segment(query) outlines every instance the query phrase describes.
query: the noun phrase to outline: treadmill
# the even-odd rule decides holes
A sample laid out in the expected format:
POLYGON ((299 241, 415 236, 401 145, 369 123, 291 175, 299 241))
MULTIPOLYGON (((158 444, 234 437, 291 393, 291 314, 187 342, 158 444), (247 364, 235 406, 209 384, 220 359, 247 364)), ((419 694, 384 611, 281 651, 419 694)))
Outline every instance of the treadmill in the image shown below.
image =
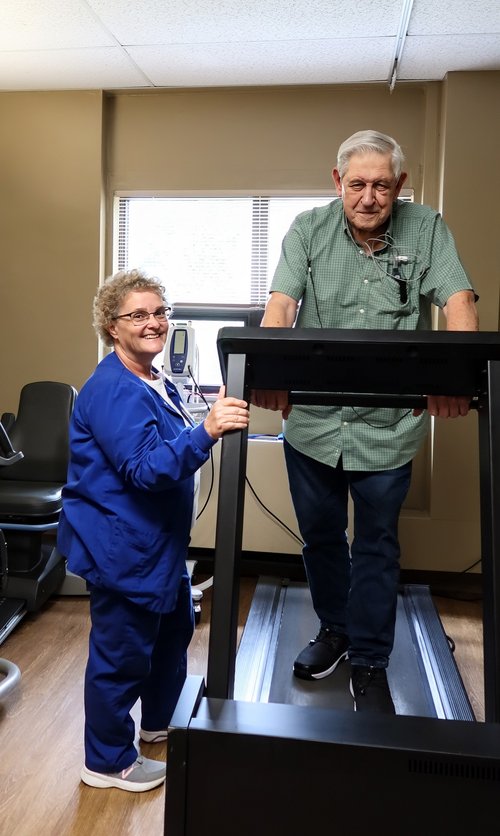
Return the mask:
POLYGON ((300 329, 222 328, 217 344, 228 395, 248 399, 250 389, 286 389, 291 403, 425 407, 427 394, 470 393, 478 415, 479 432, 484 624, 485 723, 477 724, 427 587, 403 586, 398 601, 395 645, 388 670, 397 716, 354 714, 348 687, 349 663, 342 663, 333 676, 314 683, 294 679, 291 668, 296 652, 316 633, 317 623, 306 586, 268 578, 260 579, 238 653, 236 647, 247 431, 228 433, 222 441, 212 612, 207 679, 189 676, 172 719, 168 746, 166 825, 168 836, 193 833, 200 828, 219 834, 298 833, 329 827, 346 827, 346 832, 441 833, 467 834, 482 820, 496 827, 496 801, 500 787, 500 631, 499 627, 500 555, 495 514, 500 469, 500 438, 492 416, 500 414, 500 337, 498 333, 367 331, 300 329), (387 823, 397 814, 405 819, 400 829, 391 830, 387 823), (356 830, 356 812, 361 809, 369 813, 356 830))

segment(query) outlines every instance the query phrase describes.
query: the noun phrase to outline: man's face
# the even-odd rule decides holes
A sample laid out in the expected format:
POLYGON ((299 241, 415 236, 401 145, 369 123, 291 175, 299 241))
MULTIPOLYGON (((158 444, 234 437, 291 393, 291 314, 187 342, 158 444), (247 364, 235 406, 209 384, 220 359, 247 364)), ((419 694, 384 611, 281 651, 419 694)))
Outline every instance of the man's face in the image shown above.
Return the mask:
POLYGON ((342 180, 337 169, 333 169, 333 176, 338 195, 342 197, 345 214, 350 224, 354 237, 361 242, 365 242, 383 233, 392 208, 393 202, 397 197, 406 178, 403 172, 397 181, 392 170, 391 156, 372 152, 352 155, 342 180))

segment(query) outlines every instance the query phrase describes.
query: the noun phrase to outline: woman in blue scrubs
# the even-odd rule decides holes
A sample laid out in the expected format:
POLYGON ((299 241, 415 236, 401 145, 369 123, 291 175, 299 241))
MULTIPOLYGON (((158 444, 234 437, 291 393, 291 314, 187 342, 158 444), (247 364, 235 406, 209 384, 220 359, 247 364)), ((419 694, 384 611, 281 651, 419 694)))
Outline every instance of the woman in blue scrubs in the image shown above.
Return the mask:
POLYGON ((71 458, 58 533, 58 546, 72 572, 86 579, 90 597, 91 628, 85 682, 85 764, 81 773, 82 782, 94 787, 115 787, 139 793, 157 786, 165 780, 166 764, 140 755, 135 746, 135 726, 130 711, 138 699, 141 703, 140 739, 148 742, 165 741, 170 720, 186 676, 187 650, 193 631, 192 601, 186 562, 193 512, 194 476, 224 431, 246 428, 250 416, 245 401, 220 395, 203 422, 195 427, 172 382, 152 366, 153 359, 165 348, 169 310, 162 283, 136 270, 118 273, 105 282, 94 299, 94 328, 106 344, 114 349, 99 364, 79 393, 71 423, 71 458))

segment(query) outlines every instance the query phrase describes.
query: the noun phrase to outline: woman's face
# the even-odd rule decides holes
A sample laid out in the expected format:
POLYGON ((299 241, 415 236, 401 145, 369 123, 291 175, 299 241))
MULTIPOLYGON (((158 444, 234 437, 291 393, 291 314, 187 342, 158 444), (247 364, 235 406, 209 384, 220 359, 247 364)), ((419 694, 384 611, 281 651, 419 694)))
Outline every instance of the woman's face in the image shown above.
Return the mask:
POLYGON ((139 325, 134 323, 132 318, 123 315, 140 311, 150 314, 164 310, 165 304, 160 296, 152 291, 132 291, 124 299, 118 312, 118 318, 113 321, 109 331, 114 341, 115 348, 118 346, 128 358, 140 364, 148 364, 162 351, 165 345, 168 326, 168 320, 158 321, 153 315, 139 325))

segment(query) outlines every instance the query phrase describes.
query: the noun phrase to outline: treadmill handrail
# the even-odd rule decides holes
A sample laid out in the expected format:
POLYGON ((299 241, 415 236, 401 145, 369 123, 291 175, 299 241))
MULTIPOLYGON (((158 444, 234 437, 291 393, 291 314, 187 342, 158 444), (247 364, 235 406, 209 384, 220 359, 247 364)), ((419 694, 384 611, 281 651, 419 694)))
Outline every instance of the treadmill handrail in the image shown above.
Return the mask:
MULTIPOLYGON (((327 405, 359 407, 385 407, 390 408, 395 407, 411 409, 427 409, 427 396, 423 395, 376 393, 330 392, 325 392, 294 390, 290 390, 288 400, 291 405, 327 405)), ((479 402, 478 396, 473 396, 470 401, 469 408, 478 408, 479 402)))
POLYGON ((424 331, 417 332, 376 330, 224 327, 218 333, 218 349, 223 379, 226 384, 228 356, 232 354, 245 355, 245 382, 250 389, 353 392, 368 394, 461 395, 480 396, 484 389, 487 362, 500 359, 500 336, 498 332, 424 331))
MULTIPOLYGON (((387 380, 395 394, 468 394, 474 397, 478 413, 481 510, 481 554, 483 563, 484 615, 485 720, 500 722, 500 534, 497 530, 498 487, 500 483, 500 425, 492 416, 500 414, 500 333, 494 332, 391 331, 228 327, 219 331, 217 345, 227 396, 248 398, 251 388, 271 388, 305 392, 326 392, 337 389, 362 394, 387 393, 387 380), (332 377, 348 380, 345 386, 332 386, 332 377), (456 377, 446 392, 445 383, 448 372, 456 377), (363 386, 352 372, 353 367, 363 375, 363 386)), ((233 698, 239 577, 244 506, 244 482, 248 433, 243 430, 226 434, 222 439, 217 526, 215 543, 214 584, 207 678, 207 694, 214 697, 233 698)))

